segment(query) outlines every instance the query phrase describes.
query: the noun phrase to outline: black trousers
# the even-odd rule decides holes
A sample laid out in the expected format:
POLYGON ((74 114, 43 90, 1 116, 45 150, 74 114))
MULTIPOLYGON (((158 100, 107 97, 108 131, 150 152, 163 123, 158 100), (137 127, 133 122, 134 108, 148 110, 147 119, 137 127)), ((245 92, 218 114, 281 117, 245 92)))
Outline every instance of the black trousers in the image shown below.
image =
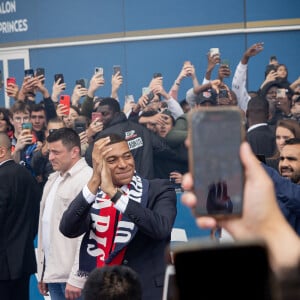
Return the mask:
POLYGON ((19 279, 11 280, 0 280, 0 299, 3 300, 29 300, 29 290, 30 274, 19 279))

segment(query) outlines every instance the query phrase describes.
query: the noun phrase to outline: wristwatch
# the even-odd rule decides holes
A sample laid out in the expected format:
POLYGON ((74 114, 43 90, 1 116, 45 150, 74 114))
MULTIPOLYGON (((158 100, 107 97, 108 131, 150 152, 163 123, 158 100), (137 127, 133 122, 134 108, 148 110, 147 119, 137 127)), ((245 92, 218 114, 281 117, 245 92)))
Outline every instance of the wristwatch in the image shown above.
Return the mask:
POLYGON ((117 188, 117 191, 114 196, 110 199, 114 204, 120 199, 123 194, 124 196, 124 192, 119 188, 117 188))

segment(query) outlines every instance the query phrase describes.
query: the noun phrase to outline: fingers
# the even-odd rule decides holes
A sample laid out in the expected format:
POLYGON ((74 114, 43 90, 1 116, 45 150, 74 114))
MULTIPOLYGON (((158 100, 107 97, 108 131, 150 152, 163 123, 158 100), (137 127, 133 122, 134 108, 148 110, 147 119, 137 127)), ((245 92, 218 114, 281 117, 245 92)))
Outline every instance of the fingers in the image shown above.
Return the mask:
POLYGON ((201 228, 205 229, 209 229, 217 227, 217 222, 214 218, 208 217, 201 217, 196 219, 197 225, 201 228))
POLYGON ((104 137, 106 138, 102 138, 95 142, 94 147, 94 149, 102 150, 104 146, 105 147, 110 141, 110 137, 104 137))

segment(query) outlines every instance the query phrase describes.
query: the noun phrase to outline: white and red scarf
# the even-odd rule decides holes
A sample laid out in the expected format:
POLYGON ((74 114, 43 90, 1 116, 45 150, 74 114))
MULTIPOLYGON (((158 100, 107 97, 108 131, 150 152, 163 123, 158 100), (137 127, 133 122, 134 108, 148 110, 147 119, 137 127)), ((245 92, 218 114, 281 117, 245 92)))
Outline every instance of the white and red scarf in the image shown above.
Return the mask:
MULTIPOLYGON (((95 201, 91 207, 90 210, 91 221, 90 230, 84 237, 81 244, 78 276, 88 276, 88 273, 96 267, 101 267, 105 265, 121 264, 125 254, 127 245, 133 238, 137 231, 137 227, 135 225, 125 214, 121 214, 114 206, 110 199, 103 191, 99 189, 95 201)), ((148 197, 148 180, 142 178, 135 173, 128 187, 124 186, 123 190, 127 189, 127 195, 130 201, 140 202, 143 207, 147 207, 148 197)))

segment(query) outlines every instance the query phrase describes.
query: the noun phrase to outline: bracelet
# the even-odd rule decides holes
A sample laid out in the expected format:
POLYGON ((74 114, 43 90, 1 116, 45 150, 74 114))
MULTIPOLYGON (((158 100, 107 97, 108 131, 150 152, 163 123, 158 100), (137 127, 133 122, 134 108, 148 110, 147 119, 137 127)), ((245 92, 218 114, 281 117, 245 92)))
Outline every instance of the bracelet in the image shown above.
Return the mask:
POLYGON ((180 83, 176 82, 174 83, 178 86, 180 86, 180 83))
POLYGON ((110 199, 112 203, 113 201, 114 205, 121 197, 123 194, 124 196, 124 193, 121 189, 117 188, 117 191, 114 196, 110 199))

